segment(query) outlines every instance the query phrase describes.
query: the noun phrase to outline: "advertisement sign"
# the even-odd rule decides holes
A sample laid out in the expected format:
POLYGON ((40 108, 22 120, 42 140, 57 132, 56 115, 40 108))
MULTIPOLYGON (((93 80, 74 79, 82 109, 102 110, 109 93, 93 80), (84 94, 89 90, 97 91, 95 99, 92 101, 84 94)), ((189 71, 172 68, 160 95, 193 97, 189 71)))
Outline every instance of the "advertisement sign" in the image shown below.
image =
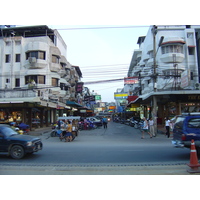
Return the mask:
POLYGON ((114 93, 114 98, 115 100, 120 99, 127 99, 128 97, 128 93, 114 93))
POLYGON ((189 84, 190 76, 189 78, 190 71, 184 71, 181 75, 181 88, 185 88, 185 87, 189 86, 189 84))
POLYGON ((82 93, 83 89, 83 84, 85 83, 82 82, 80 82, 76 84, 76 92, 78 93, 82 93))
POLYGON ((127 84, 125 85, 130 84, 135 84, 139 83, 139 81, 138 77, 128 77, 124 78, 124 84, 127 84))

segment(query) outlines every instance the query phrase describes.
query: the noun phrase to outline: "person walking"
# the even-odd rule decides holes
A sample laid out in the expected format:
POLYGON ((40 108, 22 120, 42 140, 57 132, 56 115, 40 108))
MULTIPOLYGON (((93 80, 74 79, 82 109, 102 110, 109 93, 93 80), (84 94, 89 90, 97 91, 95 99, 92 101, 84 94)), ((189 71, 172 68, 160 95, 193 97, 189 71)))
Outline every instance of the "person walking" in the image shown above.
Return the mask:
POLYGON ((165 118, 165 122, 166 134, 165 134, 169 139, 170 135, 170 124, 171 122, 168 117, 165 118))
POLYGON ((155 137, 155 131, 154 126, 154 122, 152 118, 152 116, 149 121, 150 132, 153 137, 155 137))
POLYGON ((145 132, 149 134, 151 139, 152 137, 152 136, 149 131, 149 127, 148 122, 145 117, 143 118, 144 122, 142 130, 142 135, 141 139, 144 139, 144 134, 145 132))
POLYGON ((105 129, 107 129, 107 126, 108 120, 104 115, 104 118, 102 120, 104 128, 105 129))

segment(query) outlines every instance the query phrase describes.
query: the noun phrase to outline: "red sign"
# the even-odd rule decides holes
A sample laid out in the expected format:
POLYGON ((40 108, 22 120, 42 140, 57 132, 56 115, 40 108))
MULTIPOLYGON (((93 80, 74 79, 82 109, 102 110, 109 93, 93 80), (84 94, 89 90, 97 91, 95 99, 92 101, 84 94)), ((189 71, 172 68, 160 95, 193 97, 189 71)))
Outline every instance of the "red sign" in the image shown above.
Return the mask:
POLYGON ((124 78, 124 84, 134 84, 139 83, 138 77, 128 77, 124 78))

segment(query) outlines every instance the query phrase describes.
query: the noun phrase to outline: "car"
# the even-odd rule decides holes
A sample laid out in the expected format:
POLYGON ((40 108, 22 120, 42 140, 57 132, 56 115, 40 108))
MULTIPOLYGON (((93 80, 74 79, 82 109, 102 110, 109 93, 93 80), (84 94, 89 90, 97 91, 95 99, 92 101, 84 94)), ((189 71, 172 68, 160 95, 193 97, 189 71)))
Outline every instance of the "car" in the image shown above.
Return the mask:
POLYGON ((194 139, 196 148, 198 154, 200 154, 200 113, 190 113, 188 114, 187 113, 177 116, 176 117, 176 118, 173 129, 173 138, 172 143, 176 148, 183 147, 190 148, 191 146, 191 140, 194 139))
POLYGON ((34 137, 27 135, 21 135, 19 134, 14 130, 10 127, 5 125, 1 125, 0 128, 0 153, 5 153, 5 152, 10 156, 15 159, 19 159, 23 158, 26 154, 31 154, 40 150, 42 150, 43 146, 43 145, 40 138, 34 137))
POLYGON ((92 122, 97 126, 102 126, 103 125, 102 120, 98 119, 94 117, 90 117, 86 118, 86 119, 92 122))

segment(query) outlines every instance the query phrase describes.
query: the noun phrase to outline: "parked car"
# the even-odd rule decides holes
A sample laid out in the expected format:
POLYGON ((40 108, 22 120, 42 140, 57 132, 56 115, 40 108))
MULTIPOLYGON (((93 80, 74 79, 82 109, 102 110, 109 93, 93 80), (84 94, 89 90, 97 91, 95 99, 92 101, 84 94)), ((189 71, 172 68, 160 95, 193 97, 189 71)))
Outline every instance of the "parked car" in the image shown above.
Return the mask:
POLYGON ((98 119, 94 117, 90 117, 86 118, 86 119, 92 122, 97 126, 102 126, 103 125, 102 120, 98 119))
POLYGON ((42 150, 43 146, 43 145, 40 138, 33 137, 28 135, 21 135, 8 126, 6 125, 1 125, 0 128, 0 152, 4 152, 8 153, 8 155, 15 159, 19 159, 23 158, 26 154, 31 154, 40 150, 42 150))
POLYGON ((191 146, 191 140, 194 139, 196 147, 198 153, 200 153, 200 113, 191 113, 189 114, 184 114, 176 117, 176 118, 173 129, 173 137, 172 144, 176 147, 183 147, 190 148, 191 146))

